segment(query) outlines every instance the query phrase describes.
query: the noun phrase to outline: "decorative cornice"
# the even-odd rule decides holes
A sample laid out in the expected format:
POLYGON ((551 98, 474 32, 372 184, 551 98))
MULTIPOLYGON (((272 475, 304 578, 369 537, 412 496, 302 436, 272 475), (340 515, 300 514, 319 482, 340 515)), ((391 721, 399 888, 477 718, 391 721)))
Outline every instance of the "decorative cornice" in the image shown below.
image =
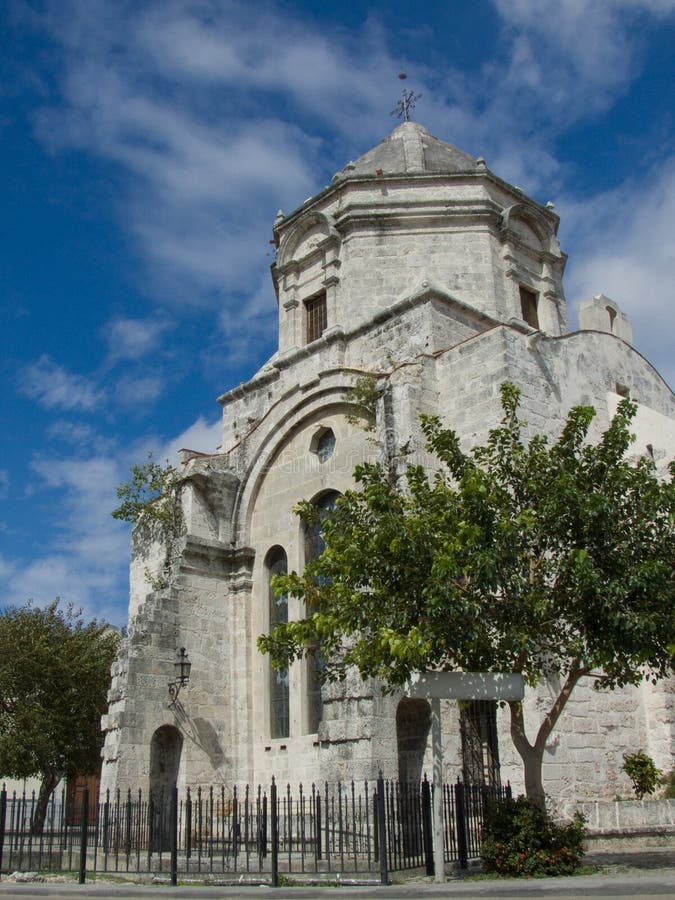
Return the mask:
POLYGON ((188 535, 184 539, 183 547, 178 560, 178 567, 181 574, 191 573, 206 577, 234 580, 235 584, 240 583, 242 579, 250 581, 255 555, 254 548, 226 545, 219 541, 188 535))

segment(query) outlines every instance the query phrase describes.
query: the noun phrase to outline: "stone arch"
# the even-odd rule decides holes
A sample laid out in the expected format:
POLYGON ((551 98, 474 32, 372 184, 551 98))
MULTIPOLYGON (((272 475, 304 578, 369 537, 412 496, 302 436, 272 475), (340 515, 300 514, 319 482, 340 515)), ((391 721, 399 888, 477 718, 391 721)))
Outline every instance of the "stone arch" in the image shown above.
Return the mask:
POLYGON ((338 242, 342 242, 332 217, 316 211, 301 217, 297 224, 282 240, 277 257, 277 268, 281 270, 296 258, 298 249, 302 243, 312 232, 316 232, 317 238, 322 241, 328 238, 333 238, 338 242))
POLYGON ((171 807, 174 791, 177 785, 183 741, 182 733, 174 725, 163 725, 153 733, 150 745, 150 795, 151 811, 150 815, 151 843, 154 850, 163 850, 170 849, 171 837, 171 807))
POLYGON ((550 242, 553 232, 550 222, 542 215, 538 214, 529 207, 521 203, 517 203, 504 209, 500 216, 500 226, 503 233, 514 237, 526 245, 537 251, 550 251, 550 242))
POLYGON ((345 398, 357 377, 364 375, 362 370, 342 370, 321 378, 323 384, 309 396, 303 396, 297 388, 298 402, 283 410, 275 410, 276 415, 266 423, 266 435, 254 452, 242 477, 232 516, 235 534, 242 544, 249 542, 251 519, 262 484, 288 440, 318 413, 328 415, 337 414, 359 416, 364 412, 359 405, 345 398))

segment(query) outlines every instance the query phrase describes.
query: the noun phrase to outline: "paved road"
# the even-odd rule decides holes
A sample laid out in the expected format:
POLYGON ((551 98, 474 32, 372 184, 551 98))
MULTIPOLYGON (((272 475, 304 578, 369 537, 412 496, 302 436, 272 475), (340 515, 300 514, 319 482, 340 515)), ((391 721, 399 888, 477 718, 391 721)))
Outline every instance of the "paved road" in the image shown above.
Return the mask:
POLYGON ((175 888, 154 884, 129 884, 92 881, 84 885, 53 881, 26 883, 15 883, 4 877, 0 884, 0 900, 7 898, 46 898, 50 900, 79 900, 86 897, 95 900, 230 900, 316 900, 333 900, 337 898, 353 900, 431 900, 438 897, 447 900, 490 900, 494 898, 562 900, 585 900, 590 897, 600 900, 629 897, 633 900, 651 900, 655 898, 675 899, 675 854, 670 847, 620 854, 591 853, 584 861, 604 867, 596 875, 530 880, 466 880, 451 875, 445 884, 436 884, 424 878, 389 886, 344 884, 339 888, 310 886, 273 888, 251 884, 238 886, 179 886, 175 888))
POLYGON ((588 876, 534 880, 465 881, 455 879, 439 885, 425 881, 385 887, 380 886, 304 887, 271 888, 258 886, 204 887, 109 884, 99 882, 82 885, 71 883, 39 883, 21 884, 4 881, 0 884, 0 898, 47 898, 51 900, 76 900, 83 898, 123 900, 175 900, 186 898, 194 900, 293 900, 297 898, 331 900, 338 898, 354 900, 407 900, 441 898, 448 900, 489 900, 493 898, 545 898, 549 900, 573 900, 577 898, 604 900, 626 897, 636 900, 658 898, 675 898, 675 867, 645 870, 620 870, 588 876))

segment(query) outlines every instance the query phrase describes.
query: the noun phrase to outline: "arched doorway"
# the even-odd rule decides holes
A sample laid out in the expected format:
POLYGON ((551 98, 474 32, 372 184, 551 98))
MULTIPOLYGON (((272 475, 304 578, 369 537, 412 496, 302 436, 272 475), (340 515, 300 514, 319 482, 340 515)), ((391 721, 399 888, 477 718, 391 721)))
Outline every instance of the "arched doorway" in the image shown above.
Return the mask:
POLYGON ((402 814, 402 834, 404 853, 421 853, 422 830, 421 821, 418 814, 419 806, 420 786, 423 774, 424 758, 431 726, 431 708, 428 700, 404 698, 397 704, 396 721, 399 785, 399 792, 402 814))
POLYGON ((424 755, 426 750, 431 724, 431 710, 429 702, 423 699, 403 698, 398 705, 396 715, 397 743, 399 781, 404 782, 420 782, 423 774, 424 755))
POLYGON ((179 730, 171 725, 164 725, 157 729, 152 736, 150 748, 150 836, 152 849, 156 851, 170 849, 171 841, 171 804, 177 783, 183 739, 179 730))

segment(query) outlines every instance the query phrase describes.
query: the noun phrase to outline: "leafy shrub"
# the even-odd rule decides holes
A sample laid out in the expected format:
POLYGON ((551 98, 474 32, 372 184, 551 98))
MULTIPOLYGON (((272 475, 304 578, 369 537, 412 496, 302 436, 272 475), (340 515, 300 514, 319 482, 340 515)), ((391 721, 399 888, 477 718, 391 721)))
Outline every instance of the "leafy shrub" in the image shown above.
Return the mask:
POLYGON ((522 795, 517 798, 489 804, 483 832, 481 857, 485 871, 512 876, 547 876, 571 874, 578 866, 584 854, 584 841, 586 834, 583 815, 577 813, 570 824, 557 823, 534 803, 522 795))
POLYGON ((652 760, 647 754, 641 750, 633 754, 624 754, 624 770, 631 780, 637 799, 641 800, 645 794, 652 794, 658 785, 661 773, 652 760))
POLYGON ((675 799, 675 768, 661 777, 660 782, 664 787, 663 797, 666 799, 675 799))

